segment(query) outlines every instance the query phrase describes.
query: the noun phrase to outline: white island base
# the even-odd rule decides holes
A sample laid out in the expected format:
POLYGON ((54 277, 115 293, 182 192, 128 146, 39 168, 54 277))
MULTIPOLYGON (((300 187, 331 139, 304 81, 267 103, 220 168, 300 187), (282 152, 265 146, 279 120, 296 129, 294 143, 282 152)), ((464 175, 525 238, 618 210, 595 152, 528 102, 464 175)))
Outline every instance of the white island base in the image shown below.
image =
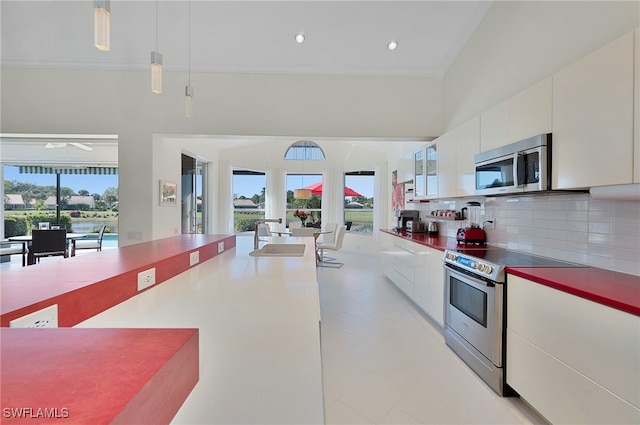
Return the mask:
POLYGON ((249 257, 253 242, 250 237, 238 237, 236 249, 228 251, 81 323, 76 327, 167 328, 199 328, 200 342, 200 379, 172 421, 177 424, 324 424, 320 341, 320 313, 313 238, 273 237, 268 241, 280 243, 303 243, 307 244, 304 257, 249 257))

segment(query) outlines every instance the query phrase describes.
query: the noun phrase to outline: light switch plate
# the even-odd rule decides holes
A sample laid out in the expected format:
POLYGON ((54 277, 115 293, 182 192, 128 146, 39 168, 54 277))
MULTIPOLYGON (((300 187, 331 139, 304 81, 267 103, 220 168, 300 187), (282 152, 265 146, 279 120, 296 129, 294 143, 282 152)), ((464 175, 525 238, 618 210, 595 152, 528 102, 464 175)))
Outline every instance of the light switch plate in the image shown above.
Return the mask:
POLYGON ((218 243, 218 253, 222 253, 224 250, 224 241, 218 243))
POLYGON ((146 288, 155 284, 155 268, 152 268, 138 273, 137 285, 138 291, 140 291, 146 288))
POLYGON ((199 251, 195 251, 191 253, 190 254, 190 266, 192 266, 199 263, 199 251))

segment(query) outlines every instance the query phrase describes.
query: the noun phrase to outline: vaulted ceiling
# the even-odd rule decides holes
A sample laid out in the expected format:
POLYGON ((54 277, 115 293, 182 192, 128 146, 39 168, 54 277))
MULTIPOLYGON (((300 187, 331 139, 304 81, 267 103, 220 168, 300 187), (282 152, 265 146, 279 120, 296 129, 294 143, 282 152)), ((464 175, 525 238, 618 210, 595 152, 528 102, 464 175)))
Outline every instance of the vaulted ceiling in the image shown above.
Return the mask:
POLYGON ((156 27, 157 31, 157 50, 163 54, 165 71, 185 71, 189 63, 189 33, 191 40, 191 68, 193 72, 244 72, 273 73, 422 76, 441 78, 490 7, 491 1, 226 1, 111 0, 111 51, 103 52, 93 47, 93 1, 47 1, 3 0, 0 4, 2 45, 1 54, 2 65, 6 67, 32 67, 148 70, 151 50, 156 50, 156 27), (300 32, 305 34, 305 42, 299 45, 293 37, 300 32), (398 48, 390 52, 386 45, 392 40, 398 41, 398 48))

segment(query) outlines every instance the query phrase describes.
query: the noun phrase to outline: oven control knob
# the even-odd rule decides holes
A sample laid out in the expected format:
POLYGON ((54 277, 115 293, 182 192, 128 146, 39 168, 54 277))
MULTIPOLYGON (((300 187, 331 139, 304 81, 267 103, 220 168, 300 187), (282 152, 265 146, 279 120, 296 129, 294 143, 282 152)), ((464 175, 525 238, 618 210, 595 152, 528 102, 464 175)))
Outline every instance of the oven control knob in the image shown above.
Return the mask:
POLYGON ((493 269, 492 270, 492 266, 488 265, 486 265, 484 271, 485 273, 490 274, 491 274, 493 269))
POLYGON ((473 262, 471 265, 472 268, 477 270, 479 267, 479 263, 477 262, 473 262))
POLYGON ((477 269, 478 271, 483 272, 484 272, 485 268, 485 265, 483 263, 479 263, 477 269))
POLYGON ((457 257, 457 255, 453 253, 447 253, 446 256, 447 259, 453 261, 455 261, 457 257))

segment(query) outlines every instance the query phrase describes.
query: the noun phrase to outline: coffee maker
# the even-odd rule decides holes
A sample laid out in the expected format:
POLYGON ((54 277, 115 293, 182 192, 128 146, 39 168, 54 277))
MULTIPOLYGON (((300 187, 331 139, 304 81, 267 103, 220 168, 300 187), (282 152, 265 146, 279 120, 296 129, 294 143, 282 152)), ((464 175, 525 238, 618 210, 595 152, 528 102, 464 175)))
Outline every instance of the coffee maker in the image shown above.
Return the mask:
POLYGON ((400 230, 405 231, 407 230, 406 226, 408 221, 412 221, 416 222, 419 221, 419 211, 411 210, 401 210, 398 218, 398 222, 397 229, 400 230))

